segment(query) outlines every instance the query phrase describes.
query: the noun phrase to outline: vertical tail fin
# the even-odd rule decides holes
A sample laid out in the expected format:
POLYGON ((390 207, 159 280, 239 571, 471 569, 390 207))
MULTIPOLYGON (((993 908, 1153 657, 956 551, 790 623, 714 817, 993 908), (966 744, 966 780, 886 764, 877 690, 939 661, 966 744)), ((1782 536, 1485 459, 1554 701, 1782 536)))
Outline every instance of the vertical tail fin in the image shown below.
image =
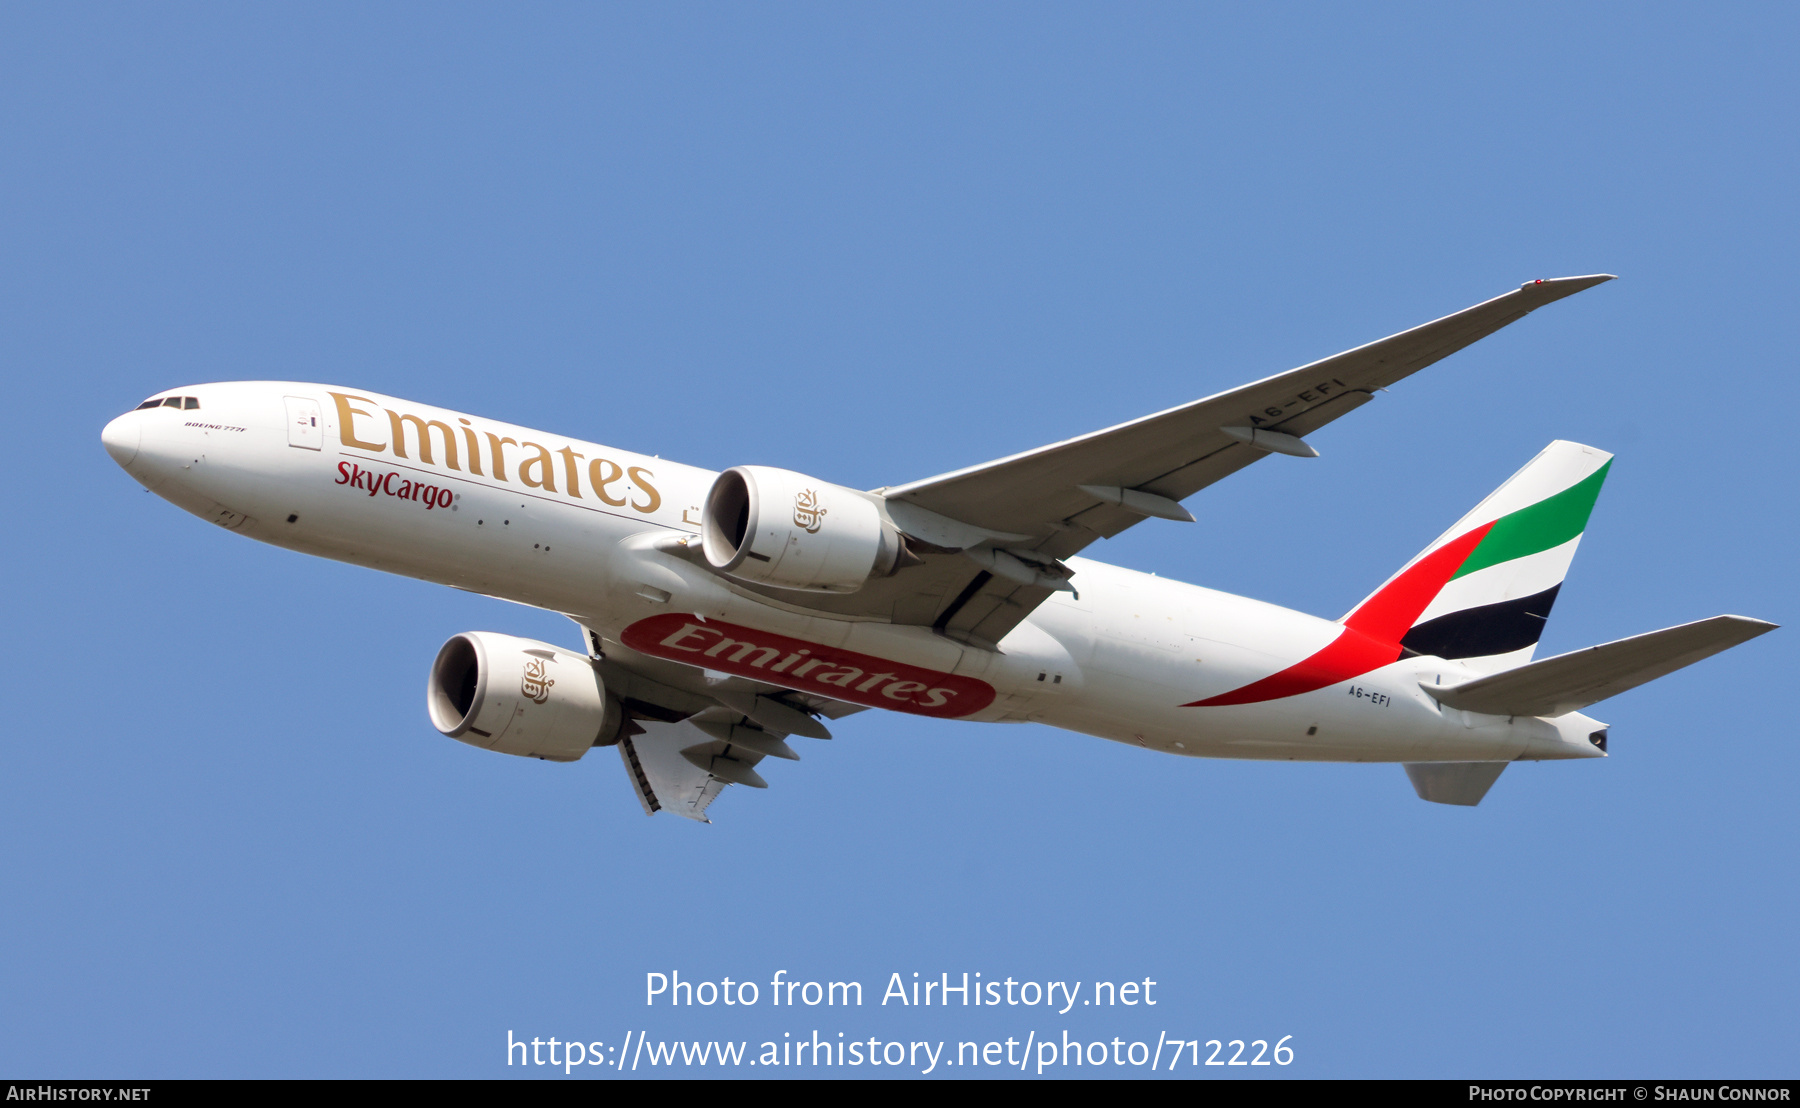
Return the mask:
POLYGON ((1266 678, 1185 706, 1210 707, 1253 703, 1307 693, 1392 663, 1410 654, 1457 659, 1477 672, 1488 673, 1523 664, 1530 659, 1611 463, 1611 454, 1574 443, 1557 440, 1342 619, 1345 630, 1317 653, 1266 678))
POLYGON ((1494 672, 1530 660, 1610 466, 1611 454, 1572 442, 1555 441, 1342 619, 1347 626, 1386 641, 1397 641, 1410 653, 1458 659, 1477 671, 1494 672))

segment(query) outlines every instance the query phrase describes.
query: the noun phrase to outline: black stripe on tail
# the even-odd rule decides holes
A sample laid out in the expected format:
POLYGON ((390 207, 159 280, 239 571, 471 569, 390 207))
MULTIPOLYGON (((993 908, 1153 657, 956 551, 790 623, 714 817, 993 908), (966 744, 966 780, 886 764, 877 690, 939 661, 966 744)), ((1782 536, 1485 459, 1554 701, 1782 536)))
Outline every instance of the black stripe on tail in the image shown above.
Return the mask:
POLYGON ((1452 612, 1415 626, 1408 631, 1401 644, 1406 650, 1419 654, 1451 659, 1487 656, 1508 653, 1536 644, 1561 586, 1559 584, 1532 596, 1452 612))

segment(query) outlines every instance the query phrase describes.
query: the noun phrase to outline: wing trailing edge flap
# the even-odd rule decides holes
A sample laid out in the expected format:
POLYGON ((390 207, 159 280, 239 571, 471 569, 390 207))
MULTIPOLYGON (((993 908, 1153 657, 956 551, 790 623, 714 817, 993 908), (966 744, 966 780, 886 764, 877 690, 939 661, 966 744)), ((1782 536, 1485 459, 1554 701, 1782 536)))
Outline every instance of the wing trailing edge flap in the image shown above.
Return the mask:
POLYGON ((1776 624, 1734 615, 1722 615, 1560 655, 1448 688, 1421 684, 1427 693, 1449 707, 1485 714, 1552 717, 1576 711, 1687 666, 1773 630, 1776 624))
POLYGON ((1477 806, 1509 763, 1504 761, 1486 762, 1434 763, 1406 763, 1404 768, 1419 797, 1430 802, 1462 806, 1477 806))

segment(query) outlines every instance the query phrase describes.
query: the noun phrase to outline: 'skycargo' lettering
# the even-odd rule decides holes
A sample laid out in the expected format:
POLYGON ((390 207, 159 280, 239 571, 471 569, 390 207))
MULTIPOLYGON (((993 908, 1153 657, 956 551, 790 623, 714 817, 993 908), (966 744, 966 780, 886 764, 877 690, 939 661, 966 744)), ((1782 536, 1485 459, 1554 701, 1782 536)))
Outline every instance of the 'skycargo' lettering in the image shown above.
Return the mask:
POLYGON ((446 487, 414 481, 394 470, 383 473, 363 469, 355 463, 344 461, 338 464, 338 477, 335 484, 363 490, 368 496, 384 495, 423 504, 428 509, 451 506, 455 497, 454 491, 446 487))

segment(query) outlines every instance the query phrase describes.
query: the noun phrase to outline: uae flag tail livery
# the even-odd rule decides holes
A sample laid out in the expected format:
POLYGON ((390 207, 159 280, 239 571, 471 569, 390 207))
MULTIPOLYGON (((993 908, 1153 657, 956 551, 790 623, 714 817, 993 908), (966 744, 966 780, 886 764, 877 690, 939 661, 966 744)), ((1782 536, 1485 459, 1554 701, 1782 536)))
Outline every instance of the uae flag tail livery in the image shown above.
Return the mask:
POLYGON ((1475 673, 1491 673, 1529 663, 1609 470, 1612 454, 1568 441, 1555 441, 1339 621, 1345 629, 1327 646, 1300 662, 1261 680, 1189 705, 1203 707, 1256 703, 1305 693, 1344 681, 1410 656, 1432 656, 1460 662, 1475 673))

